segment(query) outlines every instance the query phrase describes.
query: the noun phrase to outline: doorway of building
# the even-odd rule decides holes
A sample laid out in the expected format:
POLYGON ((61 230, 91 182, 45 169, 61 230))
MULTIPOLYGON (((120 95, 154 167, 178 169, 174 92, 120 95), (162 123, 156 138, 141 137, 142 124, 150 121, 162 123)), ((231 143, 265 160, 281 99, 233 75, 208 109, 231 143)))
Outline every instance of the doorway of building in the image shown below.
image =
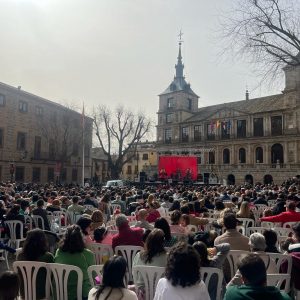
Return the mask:
POLYGON ((249 174, 248 173, 245 177, 245 183, 251 184, 252 186, 253 182, 253 176, 249 174))
POLYGON ((273 183, 273 179, 272 175, 268 174, 264 176, 264 184, 272 184, 273 183))
POLYGON ((227 184, 230 185, 235 185, 235 176, 233 174, 229 174, 227 177, 227 184))

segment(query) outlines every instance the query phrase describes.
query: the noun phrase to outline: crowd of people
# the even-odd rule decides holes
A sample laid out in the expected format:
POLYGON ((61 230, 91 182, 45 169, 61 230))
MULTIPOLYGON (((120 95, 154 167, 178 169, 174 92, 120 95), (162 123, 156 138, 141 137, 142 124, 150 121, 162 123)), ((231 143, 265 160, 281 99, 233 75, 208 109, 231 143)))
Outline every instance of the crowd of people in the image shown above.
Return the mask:
MULTIPOLYGON (((97 288, 90 286, 87 271, 89 266, 96 264, 94 255, 90 246, 93 242, 111 246, 113 250, 118 246, 124 245, 139 246, 144 248, 133 258, 133 266, 139 265, 165 267, 165 276, 159 280, 154 299, 216 299, 216 286, 213 281, 209 286, 204 285, 201 275, 201 267, 212 267, 222 269, 224 273, 223 291, 224 299, 290 299, 288 295, 282 293, 275 287, 266 286, 267 274, 278 273, 275 262, 266 254, 284 252, 293 256, 292 285, 300 290, 300 222, 300 185, 298 178, 291 178, 281 185, 203 186, 166 185, 135 187, 106 188, 86 187, 4 183, 0 184, 0 230, 2 241, 0 248, 13 252, 16 250, 8 244, 10 233, 5 221, 17 220, 23 223, 16 235, 27 237, 16 257, 16 261, 29 261, 52 262, 77 266, 82 270, 83 276, 82 299, 144 299, 145 294, 143 278, 135 275, 132 282, 123 283, 127 267, 125 259, 121 256, 110 256, 105 259, 102 277, 97 288), (292 226, 293 234, 279 244, 276 231, 269 227, 262 233, 255 232, 248 236, 239 230, 240 218, 252 219, 256 222, 273 222, 274 226, 279 223, 294 222, 292 226), (242 250, 250 252, 240 262, 236 274, 231 277, 226 266, 226 258, 230 250, 242 250), (28 222, 32 216, 40 216, 44 222, 43 231, 35 222, 28 222), (57 249, 51 252, 49 246, 49 236, 57 249), (58 220, 50 216, 55 212, 60 212, 58 220), (257 215, 256 208, 265 205, 264 209, 257 215)), ((23 294, 24 285, 11 270, 0 274, 0 299, 15 299, 19 290, 23 294), (8 295, 11 286, 11 298, 1 295, 8 295)), ((68 285, 68 299, 76 299, 76 278, 71 276, 68 285)), ((45 298, 45 290, 37 281, 37 299, 45 298)), ((46 274, 41 270, 38 278, 39 282, 45 281, 46 274)))

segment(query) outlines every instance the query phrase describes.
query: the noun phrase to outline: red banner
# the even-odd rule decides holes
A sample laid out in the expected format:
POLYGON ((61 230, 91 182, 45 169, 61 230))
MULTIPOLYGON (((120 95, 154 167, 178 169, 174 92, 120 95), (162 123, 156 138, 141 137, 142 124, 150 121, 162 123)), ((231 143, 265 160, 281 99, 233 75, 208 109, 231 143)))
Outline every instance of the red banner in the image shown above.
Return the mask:
POLYGON ((198 174, 197 165, 197 157, 189 156, 191 157, 183 156, 160 156, 159 159, 159 175, 161 178, 164 173, 167 178, 174 178, 176 177, 181 180, 182 179, 188 179, 197 180, 197 172, 198 174))

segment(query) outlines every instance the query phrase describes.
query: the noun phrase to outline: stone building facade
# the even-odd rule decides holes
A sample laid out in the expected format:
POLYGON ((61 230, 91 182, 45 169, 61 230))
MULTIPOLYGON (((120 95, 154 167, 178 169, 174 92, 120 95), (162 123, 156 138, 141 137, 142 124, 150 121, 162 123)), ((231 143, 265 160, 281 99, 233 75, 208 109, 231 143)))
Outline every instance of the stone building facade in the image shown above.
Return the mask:
MULTIPOLYGON (((137 180, 141 180, 140 176, 145 177, 144 179, 153 180, 157 179, 157 152, 155 146, 155 142, 151 142, 145 141, 147 142, 142 142, 138 143, 135 155, 127 162, 124 165, 122 171, 122 179, 126 180, 133 181, 137 178, 137 180)), ((132 156, 132 153, 129 153, 129 156, 132 156)))
POLYGON ((247 92, 244 100, 198 108, 198 98, 184 78, 180 42, 178 60, 176 66, 176 74, 173 81, 163 93, 159 95, 159 104, 157 130, 157 150, 160 155, 186 155, 198 157, 198 181, 207 183, 217 178, 218 182, 232 184, 254 183, 259 182, 280 184, 286 179, 300 174, 300 66, 294 67, 288 67, 284 69, 286 82, 284 90, 279 94, 249 100, 249 93, 247 92))
POLYGON ((5 181, 11 180, 19 182, 29 182, 44 183, 49 182, 72 183, 82 183, 82 170, 83 142, 85 146, 85 170, 84 174, 85 178, 91 178, 91 164, 90 153, 92 142, 92 119, 87 117, 83 118, 82 114, 56 103, 24 91, 20 87, 16 88, 0 82, 0 180, 5 181), (84 125, 84 134, 82 134, 83 123, 84 125))

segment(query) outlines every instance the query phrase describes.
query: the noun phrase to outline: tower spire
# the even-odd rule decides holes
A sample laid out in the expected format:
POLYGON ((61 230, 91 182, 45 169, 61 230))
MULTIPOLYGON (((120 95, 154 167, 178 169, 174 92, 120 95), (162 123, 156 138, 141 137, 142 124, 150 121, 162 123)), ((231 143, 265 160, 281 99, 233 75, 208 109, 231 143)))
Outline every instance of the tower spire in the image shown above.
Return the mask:
POLYGON ((179 51, 177 59, 177 64, 175 65, 176 73, 176 78, 183 78, 183 72, 184 66, 182 62, 181 47, 183 41, 182 38, 183 34, 181 30, 180 29, 179 38, 179 51))

